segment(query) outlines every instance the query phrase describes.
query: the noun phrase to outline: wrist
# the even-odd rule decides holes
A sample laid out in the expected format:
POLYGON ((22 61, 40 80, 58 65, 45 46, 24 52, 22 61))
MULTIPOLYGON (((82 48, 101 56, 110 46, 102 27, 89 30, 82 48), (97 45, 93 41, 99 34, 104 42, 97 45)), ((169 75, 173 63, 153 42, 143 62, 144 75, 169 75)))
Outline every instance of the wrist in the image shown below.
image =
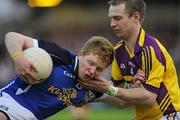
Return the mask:
POLYGON ((17 51, 13 53, 11 57, 12 57, 13 61, 14 60, 19 56, 23 56, 23 52, 21 51, 17 51))
POLYGON ((111 86, 109 86, 107 93, 108 95, 113 96, 117 96, 118 92, 118 87, 114 87, 112 84, 111 86))

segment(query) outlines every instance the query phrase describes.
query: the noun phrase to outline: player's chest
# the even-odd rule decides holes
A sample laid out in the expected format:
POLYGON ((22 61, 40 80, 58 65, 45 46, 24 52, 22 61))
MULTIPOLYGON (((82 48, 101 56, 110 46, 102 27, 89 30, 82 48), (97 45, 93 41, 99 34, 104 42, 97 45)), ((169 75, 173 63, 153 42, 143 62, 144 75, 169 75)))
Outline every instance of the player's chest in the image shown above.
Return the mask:
POLYGON ((62 104, 66 106, 74 105, 78 106, 82 106, 82 105, 92 101, 95 99, 95 94, 91 91, 84 89, 78 82, 75 75, 70 71, 65 69, 60 68, 58 69, 54 69, 54 70, 50 78, 51 81, 48 88, 47 89, 49 93, 53 94, 53 95, 61 105, 62 104))
POLYGON ((122 76, 133 76, 138 72, 136 71, 140 68, 143 68, 141 67, 142 65, 142 56, 141 52, 137 53, 132 55, 132 54, 129 53, 127 49, 124 48, 126 47, 123 47, 119 49, 115 52, 115 58, 117 62, 119 68, 120 68, 122 76))
POLYGON ((137 61, 139 60, 135 57, 131 58, 129 57, 125 58, 126 57, 122 58, 117 61, 120 69, 121 70, 121 74, 124 76, 134 76, 136 74, 138 69, 141 68, 141 61, 137 61))
POLYGON ((52 94, 56 100, 58 104, 66 106, 74 105, 77 106, 81 106, 87 103, 94 101, 95 97, 95 95, 92 91, 84 89, 85 88, 81 88, 83 87, 77 83, 78 84, 74 84, 76 85, 72 87, 58 87, 54 85, 50 86, 49 85, 48 92, 52 94))
POLYGON ((62 67, 58 67, 54 68, 49 79, 49 83, 50 85, 54 85, 59 88, 65 87, 69 88, 67 87, 73 87, 77 82, 76 77, 73 72, 74 71, 70 69, 66 69, 62 67))

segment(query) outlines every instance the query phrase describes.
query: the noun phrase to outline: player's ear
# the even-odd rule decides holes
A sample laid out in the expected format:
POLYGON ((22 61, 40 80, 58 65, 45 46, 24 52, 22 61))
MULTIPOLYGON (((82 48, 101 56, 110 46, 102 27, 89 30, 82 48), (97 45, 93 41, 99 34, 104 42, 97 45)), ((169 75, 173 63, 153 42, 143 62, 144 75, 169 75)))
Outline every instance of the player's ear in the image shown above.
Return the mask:
POLYGON ((135 12, 132 14, 132 18, 135 23, 138 23, 140 20, 140 13, 139 12, 135 12))
POLYGON ((82 56, 83 54, 83 50, 80 50, 77 55, 78 56, 82 56))

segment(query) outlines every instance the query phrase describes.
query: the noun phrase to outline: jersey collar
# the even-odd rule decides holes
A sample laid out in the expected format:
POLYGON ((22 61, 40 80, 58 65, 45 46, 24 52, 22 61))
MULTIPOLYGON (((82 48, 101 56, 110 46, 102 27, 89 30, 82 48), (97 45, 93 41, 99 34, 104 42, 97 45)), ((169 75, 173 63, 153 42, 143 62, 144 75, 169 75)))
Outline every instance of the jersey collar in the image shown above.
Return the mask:
POLYGON ((79 62, 78 57, 76 55, 75 59, 74 72, 74 74, 77 80, 79 78, 78 74, 79 62))
POLYGON ((142 50, 143 46, 145 42, 145 32, 143 28, 142 29, 141 27, 140 32, 138 36, 138 38, 136 44, 134 53, 136 54, 137 53, 142 50))

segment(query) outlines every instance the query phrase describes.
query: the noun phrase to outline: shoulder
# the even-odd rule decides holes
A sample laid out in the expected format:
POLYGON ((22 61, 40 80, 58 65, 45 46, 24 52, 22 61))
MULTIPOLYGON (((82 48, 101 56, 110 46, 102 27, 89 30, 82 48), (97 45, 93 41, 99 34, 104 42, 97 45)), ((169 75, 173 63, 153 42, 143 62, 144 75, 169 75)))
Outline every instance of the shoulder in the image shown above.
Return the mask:
POLYGON ((146 39, 145 44, 143 47, 144 48, 150 47, 154 49, 155 52, 164 52, 162 53, 167 52, 166 49, 161 43, 158 39, 148 34, 146 34, 146 38, 144 39, 146 39))
POLYGON ((167 58, 170 59, 172 58, 170 57, 168 51, 166 49, 156 38, 151 36, 147 34, 146 37, 145 45, 143 47, 143 52, 146 57, 150 56, 149 57, 153 60, 151 61, 155 61, 157 60, 163 64, 161 65, 165 65, 166 64, 166 60, 167 58), (168 55, 169 57, 167 57, 168 55))
POLYGON ((43 40, 38 40, 38 46, 43 49, 47 51, 50 55, 53 61, 53 63, 56 67, 56 65, 67 64, 71 64, 73 60, 74 60, 76 55, 70 51, 64 48, 63 48, 55 43, 56 42, 52 42, 43 40))

